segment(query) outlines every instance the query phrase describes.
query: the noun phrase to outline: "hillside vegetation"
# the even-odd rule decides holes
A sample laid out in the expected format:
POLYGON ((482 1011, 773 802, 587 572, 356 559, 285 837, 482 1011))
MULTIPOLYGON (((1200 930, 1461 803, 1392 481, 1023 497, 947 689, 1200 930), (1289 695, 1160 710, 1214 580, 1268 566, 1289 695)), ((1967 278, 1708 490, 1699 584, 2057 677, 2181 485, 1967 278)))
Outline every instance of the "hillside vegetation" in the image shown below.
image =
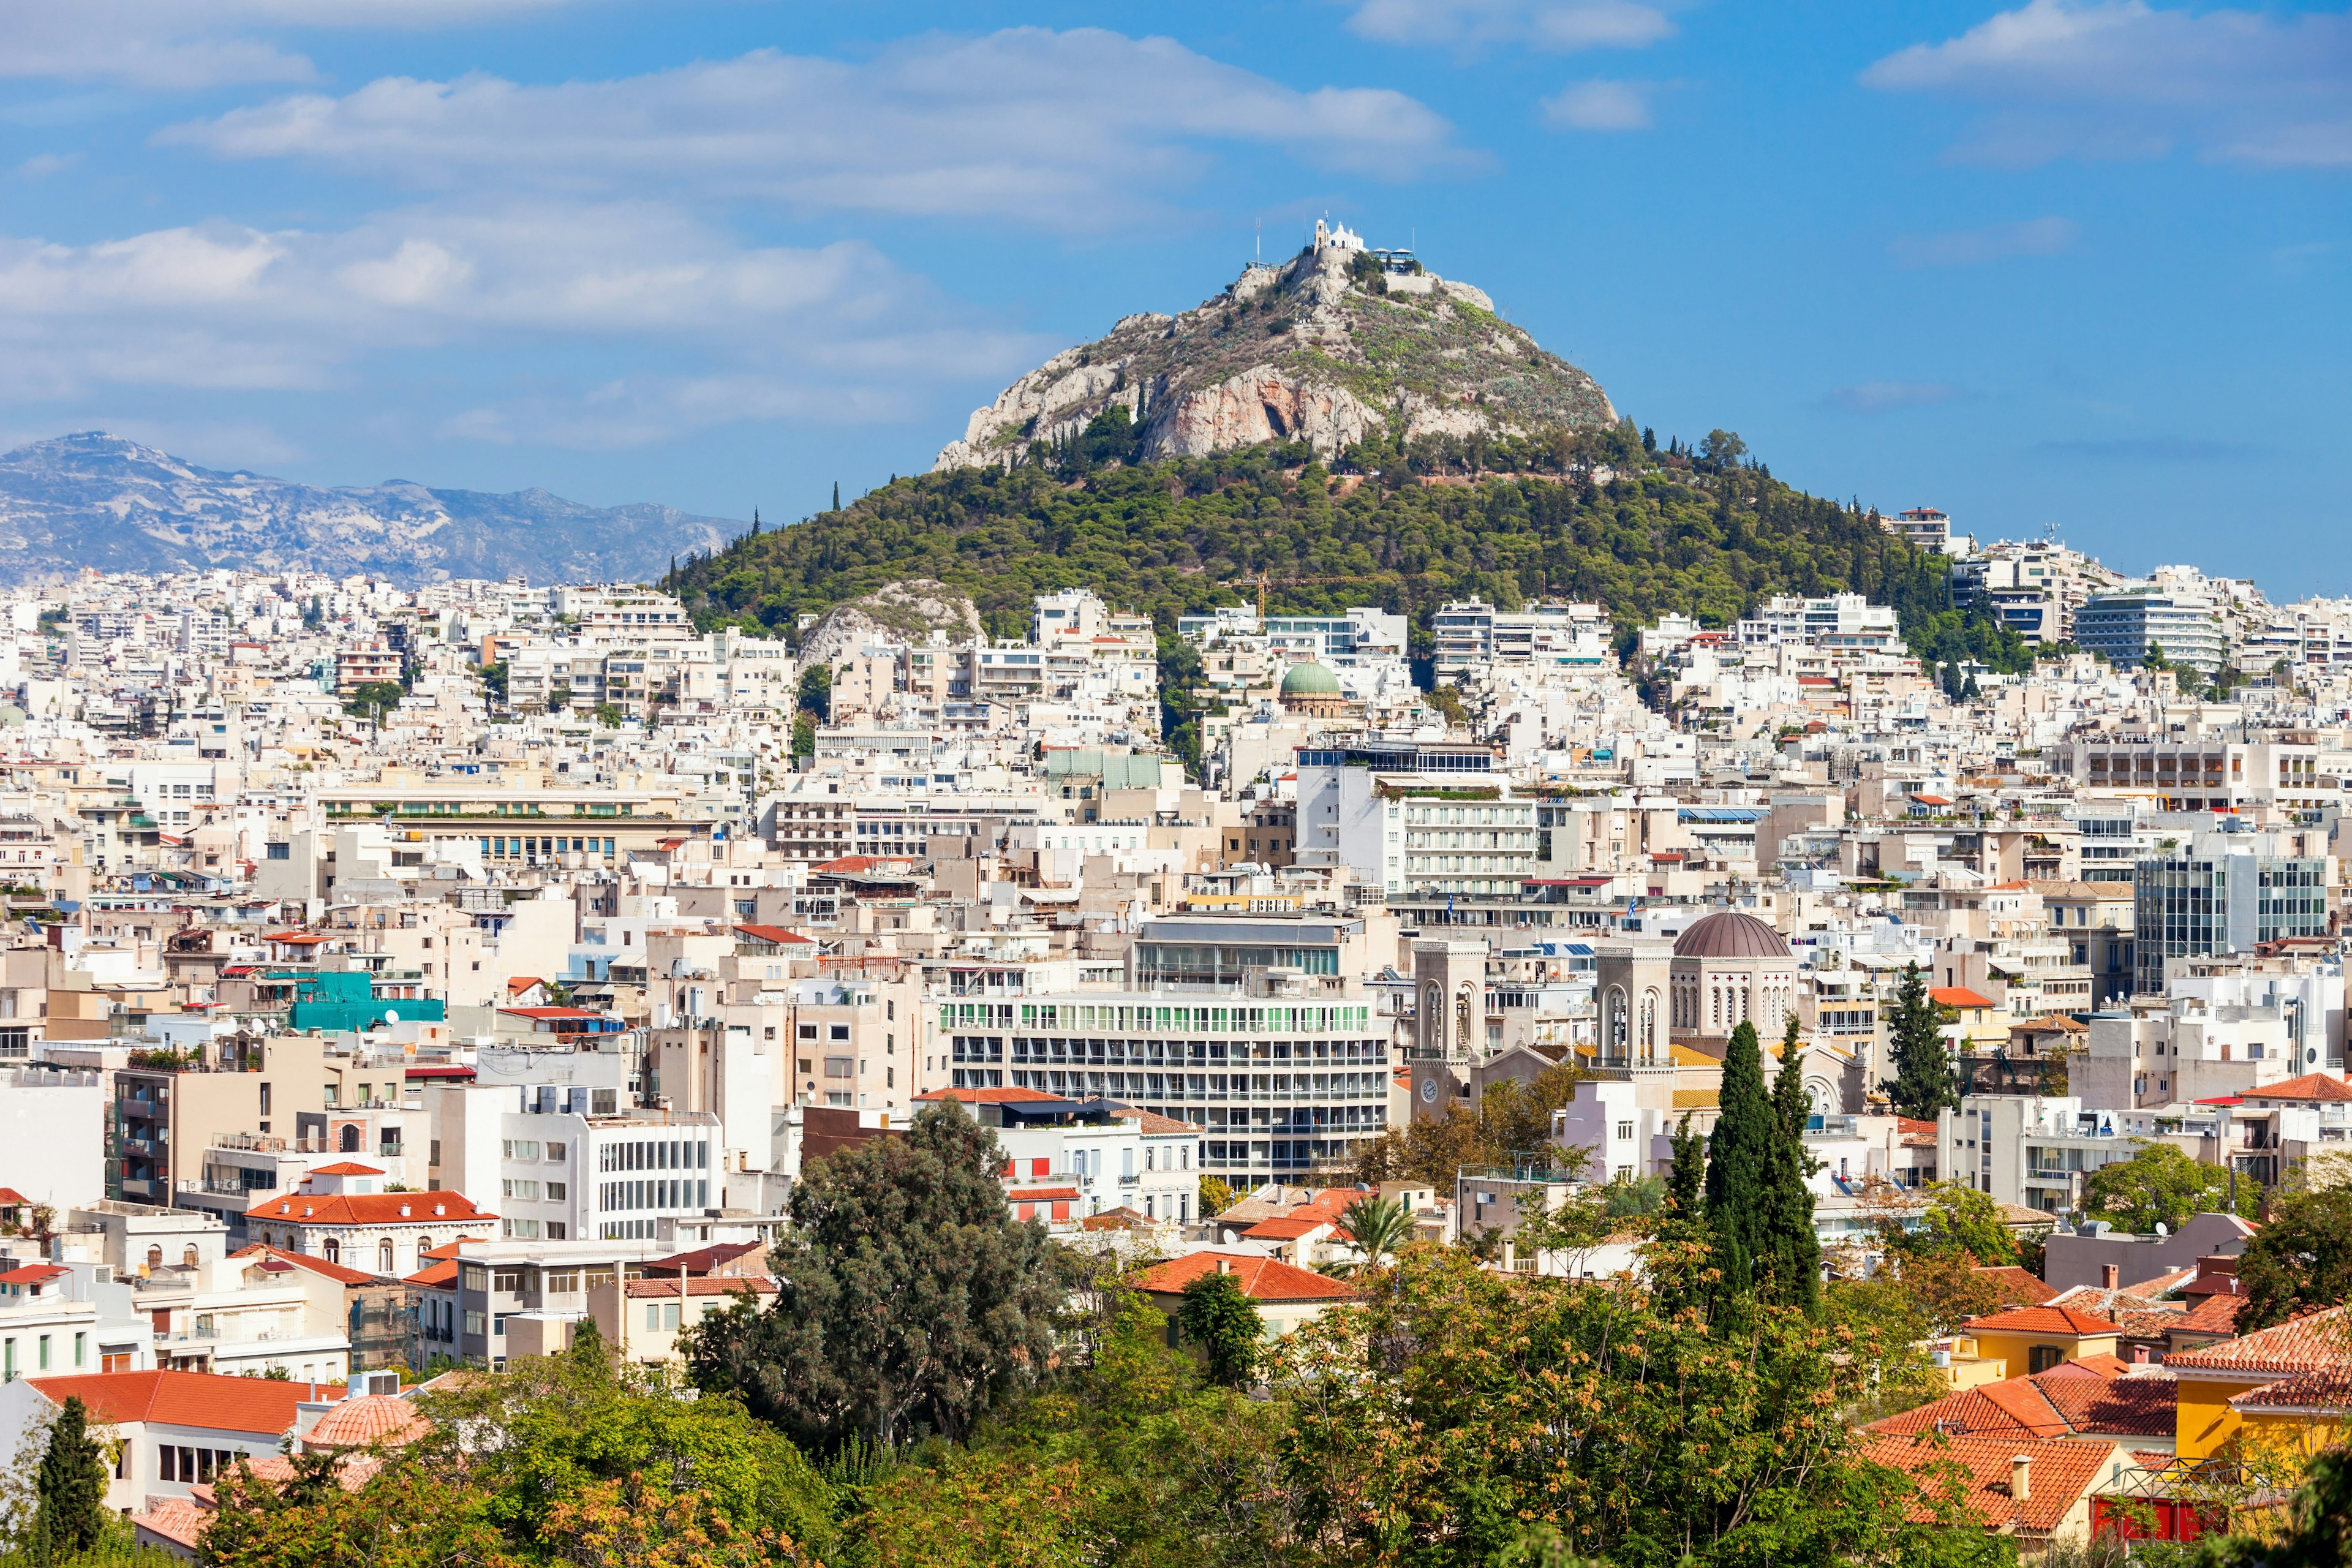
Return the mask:
POLYGON ((1049 467, 971 468, 897 479, 843 508, 685 560, 668 581, 705 626, 734 623, 788 634, 797 619, 907 577, 933 578, 971 596, 993 636, 1021 636, 1037 593, 1091 587, 1116 607, 1149 613, 1167 635, 1180 615, 1248 597, 1239 580, 1266 574, 1271 608, 1311 613, 1370 604, 1412 616, 1418 652, 1426 652, 1430 610, 1475 594, 1508 608, 1545 595, 1601 602, 1623 637, 1671 611, 1723 626, 1773 594, 1855 591, 1896 606, 1915 652, 1936 662, 1977 658, 1996 668, 2023 668, 2031 651, 1989 620, 1948 609, 1943 563, 1884 530, 1874 513, 1801 493, 1739 458, 1738 438, 1717 431, 1698 454, 1656 451, 1626 426, 1529 441, 1421 439, 1407 451, 1355 449, 1333 474, 1295 443, 1149 464, 1127 464, 1134 435, 1115 407, 1049 467), (1580 468, 1599 461, 1620 474, 1600 485, 1580 468))

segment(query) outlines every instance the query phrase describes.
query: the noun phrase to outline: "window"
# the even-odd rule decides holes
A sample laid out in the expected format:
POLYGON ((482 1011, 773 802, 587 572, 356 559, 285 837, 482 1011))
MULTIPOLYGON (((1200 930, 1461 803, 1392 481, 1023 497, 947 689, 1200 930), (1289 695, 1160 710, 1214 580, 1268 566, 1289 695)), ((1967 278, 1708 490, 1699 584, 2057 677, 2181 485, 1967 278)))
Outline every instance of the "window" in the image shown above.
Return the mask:
POLYGON ((494 1291, 501 1293, 520 1293, 522 1288, 522 1270, 518 1267, 496 1268, 491 1270, 491 1287, 494 1291))
POLYGON ((566 1158, 566 1143, 560 1141, 551 1141, 544 1144, 544 1158, 549 1162, 561 1163, 566 1158))
POLYGON ((549 1201, 555 1202, 565 1201, 567 1194, 567 1186, 564 1183, 550 1181, 544 1184, 545 1196, 549 1201))
POLYGON ((1631 1141, 1634 1135, 1634 1122, 1631 1121, 1619 1121, 1616 1125, 1616 1138, 1622 1141, 1631 1141))

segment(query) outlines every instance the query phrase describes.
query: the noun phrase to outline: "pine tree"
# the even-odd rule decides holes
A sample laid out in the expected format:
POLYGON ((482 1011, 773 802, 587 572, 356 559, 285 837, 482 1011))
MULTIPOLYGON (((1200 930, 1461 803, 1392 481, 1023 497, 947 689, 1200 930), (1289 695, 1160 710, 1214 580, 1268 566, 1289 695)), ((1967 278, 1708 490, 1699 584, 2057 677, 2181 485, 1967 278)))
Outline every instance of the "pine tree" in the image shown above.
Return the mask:
POLYGON ((1820 1297, 1821 1247, 1813 1221, 1813 1196, 1806 1182, 1816 1168, 1803 1140, 1812 1107, 1803 1085, 1803 1055, 1796 1015, 1790 1014, 1780 1051, 1780 1068, 1770 1096, 1778 1139, 1767 1215, 1771 1244, 1769 1262, 1763 1271, 1772 1279, 1776 1298, 1811 1311, 1818 1307, 1820 1297))
POLYGON ((839 512, 841 507, 839 481, 835 480, 833 486, 832 511, 839 512))
POLYGON ((1718 1120, 1709 1138, 1705 1210, 1726 1285, 1736 1294, 1744 1294, 1755 1283, 1760 1266, 1771 1251, 1767 1222, 1769 1195, 1780 1141, 1777 1119, 1763 1083, 1760 1046, 1753 1023, 1743 1021, 1733 1031, 1723 1061, 1718 1120))
POLYGON ((68 1396, 50 1426, 47 1446, 36 1478, 33 1541, 35 1561, 47 1562, 77 1555, 97 1547, 103 1535, 108 1517, 106 1500, 109 1478, 99 1443, 88 1435, 88 1410, 79 1396, 68 1396))
POLYGON ((1906 965, 1889 1022, 1895 1079, 1882 1085, 1887 1091, 1898 1115, 1922 1120, 1933 1120, 1940 1109, 1958 1107, 1951 1054, 1942 1034, 1943 1012, 1929 995, 1927 982, 1916 963, 1906 965))

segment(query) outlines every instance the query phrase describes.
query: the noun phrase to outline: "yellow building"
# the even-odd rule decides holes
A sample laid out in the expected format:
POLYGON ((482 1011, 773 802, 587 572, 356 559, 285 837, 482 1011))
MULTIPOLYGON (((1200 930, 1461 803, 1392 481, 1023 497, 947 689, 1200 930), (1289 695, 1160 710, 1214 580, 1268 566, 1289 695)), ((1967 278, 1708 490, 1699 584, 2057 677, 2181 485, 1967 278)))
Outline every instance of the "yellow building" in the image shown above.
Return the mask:
POLYGON ((2116 1356, 2121 1326, 2108 1320, 2067 1307, 2026 1306, 1968 1321, 1961 1325, 1962 1347, 1956 1347, 1954 1360, 1959 1362, 1964 1346, 1968 1360, 1979 1371, 1998 1366, 1990 1376, 1955 1381, 1956 1386, 2042 1373, 2061 1364, 2095 1356, 2116 1356))
POLYGON ((2166 1363, 2178 1386, 2178 1451, 2185 1459, 2210 1458, 2242 1430, 2250 1440, 2317 1447, 2341 1439, 2352 1407, 2352 1324, 2347 1308, 2339 1307, 2168 1357, 2166 1363))

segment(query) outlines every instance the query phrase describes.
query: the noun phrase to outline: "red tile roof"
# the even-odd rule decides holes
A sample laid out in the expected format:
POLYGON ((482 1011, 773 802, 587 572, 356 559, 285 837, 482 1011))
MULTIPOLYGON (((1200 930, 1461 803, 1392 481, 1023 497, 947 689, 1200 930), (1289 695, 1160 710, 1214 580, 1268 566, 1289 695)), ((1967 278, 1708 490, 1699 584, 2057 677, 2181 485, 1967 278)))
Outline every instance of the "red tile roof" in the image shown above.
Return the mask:
POLYGON ((914 1097, 919 1103, 953 1100, 969 1104, 1002 1103, 1062 1102, 1066 1098, 1047 1091, 1021 1088, 989 1088, 985 1089, 950 1089, 929 1091, 914 1097))
POLYGON ((302 1440, 306 1451, 314 1453, 335 1447, 354 1447, 383 1441, 403 1444, 423 1435, 429 1426, 411 1400, 393 1395, 371 1394, 345 1400, 322 1415, 302 1440))
POLYGON ((1262 1301, 1340 1300, 1355 1296, 1352 1285, 1265 1257, 1202 1250, 1150 1267, 1134 1277, 1133 1285, 1139 1290, 1167 1294, 1180 1293, 1192 1280, 1224 1268, 1249 1298, 1262 1301))
POLYGON ((1076 1201, 1083 1195, 1076 1186, 1050 1186, 1008 1189, 1009 1201, 1021 1202, 1076 1201))
POLYGON ((814 947, 819 945, 814 938, 782 927, 763 924, 739 924, 733 929, 757 940, 774 944, 804 944, 814 947))
POLYGON ((1956 1008, 1988 1008, 1995 1005, 1990 1000, 1968 987, 1931 987, 1929 996, 1937 1004, 1956 1008))
POLYGON ((360 1285, 374 1283, 375 1276, 318 1258, 261 1244, 253 1244, 231 1255, 233 1258, 264 1258, 281 1261, 345 1285, 360 1285))
POLYGON ((2122 1326, 2107 1319, 2069 1308, 2031 1305, 1969 1320, 1961 1325, 1969 1332, 1980 1332, 2093 1336, 2120 1334, 2122 1326))
MULTIPOLYGON (((2336 1307, 2305 1314, 2285 1322, 2245 1335, 2168 1355, 2166 1365, 2176 1372, 2245 1373, 2286 1377, 2311 1372, 2352 1366, 2352 1344, 2347 1342, 2345 1322, 2347 1308, 2336 1307)), ((2213 1297, 2208 1300, 2227 1300, 2232 1298, 2213 1297)))
POLYGON ((341 1162, 323 1167, 320 1167, 312 1173, 332 1175, 381 1175, 386 1173, 382 1169, 351 1162, 341 1162))
POLYGON ((66 1275, 70 1271, 58 1265, 34 1264, 13 1268, 0 1273, 0 1284, 33 1285, 42 1283, 66 1275))
POLYGON ((159 1498, 151 1500, 146 1509, 131 1516, 131 1522, 140 1529, 170 1541, 194 1552, 199 1548, 202 1535, 213 1518, 213 1510, 201 1507, 190 1499, 159 1498))
POLYGON ((499 1216, 478 1209, 462 1194, 446 1189, 422 1193, 351 1194, 300 1194, 267 1200, 247 1212, 247 1218, 290 1221, 317 1226, 356 1225, 377 1226, 383 1225, 488 1221, 499 1216))
POLYGON ((2231 1397, 2231 1407, 2242 1410, 2298 1411, 2319 1411, 2339 1415, 2352 1411, 2352 1365, 2315 1371, 2284 1378, 2231 1397))
POLYGON ((2260 1088, 2244 1090, 2242 1099, 2255 1101, 2286 1100, 2304 1101, 2352 1101, 2352 1085, 2340 1079, 2324 1073, 2312 1072, 2260 1088))
POLYGON ((1921 1499, 1906 1509, 1912 1518, 1925 1521, 1937 1518, 1936 1501, 1952 1466, 1958 1466, 1961 1510, 1990 1529, 2047 1533, 2056 1528, 2108 1466, 2115 1449, 2113 1444, 2061 1437, 2023 1439, 2006 1436, 1943 1437, 1924 1433, 1916 1436, 1884 1435, 1864 1441, 1868 1458, 1910 1475, 1921 1481, 1921 1499), (2020 1455, 2029 1459, 2029 1498, 2021 1501, 2011 1496, 2012 1459, 2020 1455))
POLYGON ((29 1204, 32 1200, 12 1188, 0 1187, 0 1206, 16 1206, 29 1204))
POLYGON ((1188 1121, 1145 1110, 1133 1112, 1141 1132, 1147 1134, 1199 1133, 1203 1130, 1188 1121))
POLYGON ((2215 1292, 2206 1296, 2167 1325, 2168 1332, 2191 1333, 2211 1333, 2233 1337, 2237 1321, 2250 1304, 2248 1298, 2240 1294, 2215 1292))
POLYGON ((457 1277, 459 1265, 454 1260, 444 1260, 405 1278, 403 1282, 409 1285, 425 1288, 442 1288, 454 1284, 457 1277))
POLYGON ((47 1399, 60 1405, 68 1396, 79 1396, 97 1421, 110 1425, 131 1422, 158 1422, 197 1428, 278 1436, 292 1430, 300 1403, 319 1401, 322 1391, 340 1386, 188 1372, 159 1370, 38 1377, 26 1380, 47 1399))
POLYGON ((626 1284, 629 1298, 720 1297, 746 1291, 760 1295, 775 1294, 780 1286, 773 1278, 763 1276, 706 1277, 685 1279, 633 1279, 626 1284))

